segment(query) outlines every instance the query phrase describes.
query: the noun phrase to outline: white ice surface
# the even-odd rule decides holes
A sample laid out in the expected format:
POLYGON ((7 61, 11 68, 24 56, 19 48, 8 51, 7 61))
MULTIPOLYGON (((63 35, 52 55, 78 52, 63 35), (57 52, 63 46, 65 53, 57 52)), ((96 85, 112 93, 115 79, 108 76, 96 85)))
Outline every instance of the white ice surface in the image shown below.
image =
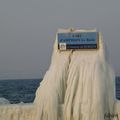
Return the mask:
POLYGON ((58 120, 59 118, 59 114, 60 110, 58 106, 63 105, 63 117, 62 115, 63 120, 104 120, 104 114, 107 113, 113 113, 114 111, 115 97, 115 77, 113 72, 110 66, 108 55, 105 50, 103 44, 104 46, 101 36, 100 32, 99 35, 99 49, 97 50, 86 51, 80 50, 82 51, 58 51, 57 46, 57 39, 54 48, 53 55, 50 67, 46 74, 45 73, 44 79, 41 83, 36 93, 36 97, 34 102, 36 105, 36 119, 34 120, 58 120))
MULTIPOLYGON (((57 39, 55 42, 54 47, 53 54, 50 67, 46 73, 43 80, 40 84, 40 86, 37 90, 35 99, 33 104, 29 105, 6 105, 0 106, 0 120, 104 120, 104 113, 111 113, 118 112, 119 110, 118 106, 120 106, 119 103, 116 103, 115 94, 115 77, 113 72, 110 66, 108 55, 106 52, 101 36, 99 33, 99 50, 85 51, 59 51, 57 48, 57 39)), ((111 118, 106 120, 112 120, 111 118)), ((91 30, 94 31, 96 30, 91 30)))

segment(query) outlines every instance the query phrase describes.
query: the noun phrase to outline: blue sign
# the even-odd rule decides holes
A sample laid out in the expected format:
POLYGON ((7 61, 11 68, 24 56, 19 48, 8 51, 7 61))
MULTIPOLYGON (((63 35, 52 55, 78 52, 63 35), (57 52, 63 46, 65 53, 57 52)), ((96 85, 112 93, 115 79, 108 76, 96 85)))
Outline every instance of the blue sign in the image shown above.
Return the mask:
POLYGON ((98 32, 79 32, 74 33, 58 33, 58 49, 62 50, 73 49, 97 49, 98 47, 98 32))

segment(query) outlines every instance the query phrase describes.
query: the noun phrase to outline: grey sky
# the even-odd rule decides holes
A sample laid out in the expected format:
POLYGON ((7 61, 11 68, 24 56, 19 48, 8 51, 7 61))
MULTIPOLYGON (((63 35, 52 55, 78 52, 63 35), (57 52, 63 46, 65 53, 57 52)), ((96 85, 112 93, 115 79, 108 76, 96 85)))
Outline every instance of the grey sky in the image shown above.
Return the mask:
POLYGON ((79 28, 96 28, 103 33, 103 37, 107 44, 110 54, 111 61, 117 75, 120 75, 120 49, 119 44, 120 46, 120 39, 119 41, 120 35, 120 0, 58 0, 1 0, 0 3, 0 79, 5 78, 3 79, 10 78, 25 78, 40 77, 44 75, 49 66, 52 52, 52 48, 54 41, 56 32, 58 28, 66 28, 70 27, 79 28))

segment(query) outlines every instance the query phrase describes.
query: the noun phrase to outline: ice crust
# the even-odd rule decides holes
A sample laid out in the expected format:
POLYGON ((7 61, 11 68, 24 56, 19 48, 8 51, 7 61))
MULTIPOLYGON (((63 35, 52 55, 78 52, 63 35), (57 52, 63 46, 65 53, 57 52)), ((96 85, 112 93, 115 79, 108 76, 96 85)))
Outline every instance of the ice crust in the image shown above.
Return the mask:
POLYGON ((0 120, 36 120, 32 117, 34 117, 35 113, 34 114, 35 109, 33 104, 23 104, 25 105, 21 104, 12 104, 6 105, 8 104, 4 105, 0 105, 0 120))
POLYGON ((34 103, 37 105, 36 120, 58 120, 59 118, 59 111, 60 111, 58 106, 63 105, 63 117, 62 115, 63 120, 104 120, 104 114, 107 113, 113 113, 114 111, 115 97, 115 76, 110 66, 109 59, 104 46, 101 34, 99 32, 99 50, 85 51, 58 51, 57 46, 57 38, 55 43, 54 48, 51 64, 49 69, 44 77, 44 79, 41 83, 36 93, 36 97, 34 103))
MULTIPOLYGON (((99 32, 99 49, 95 50, 87 51, 89 50, 81 51, 77 50, 65 51, 59 51, 57 47, 58 47, 57 38, 54 45, 52 58, 51 60, 51 64, 48 71, 46 73, 43 80, 38 88, 36 92, 36 96, 33 104, 31 105, 17 105, 12 105, 0 106, 0 120, 105 120, 105 115, 107 112, 112 114, 120 112, 120 108, 117 106, 120 106, 120 102, 118 100, 116 103, 115 90, 115 76, 113 71, 110 66, 109 58, 103 42, 101 34, 99 32)), ((113 119, 118 120, 115 118, 108 118, 106 120, 111 120, 113 119)), ((86 30, 81 30, 84 32, 89 32, 86 30)), ((94 31, 96 30, 91 30, 94 31)))

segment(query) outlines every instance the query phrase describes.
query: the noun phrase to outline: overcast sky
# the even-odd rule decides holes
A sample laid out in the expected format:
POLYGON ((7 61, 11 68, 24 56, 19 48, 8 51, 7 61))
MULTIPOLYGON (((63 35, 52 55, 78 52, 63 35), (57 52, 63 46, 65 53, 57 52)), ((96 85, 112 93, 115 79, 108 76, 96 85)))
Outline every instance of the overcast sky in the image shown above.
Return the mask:
POLYGON ((116 75, 120 75, 120 17, 120 0, 0 0, 0 79, 17 78, 31 78, 36 77, 38 78, 43 77, 50 64, 51 57, 53 44, 55 39, 55 34, 58 28, 71 28, 69 27, 78 28, 97 28, 97 30, 102 32, 103 34, 104 41, 106 41, 110 54, 111 61, 116 74, 116 75))

